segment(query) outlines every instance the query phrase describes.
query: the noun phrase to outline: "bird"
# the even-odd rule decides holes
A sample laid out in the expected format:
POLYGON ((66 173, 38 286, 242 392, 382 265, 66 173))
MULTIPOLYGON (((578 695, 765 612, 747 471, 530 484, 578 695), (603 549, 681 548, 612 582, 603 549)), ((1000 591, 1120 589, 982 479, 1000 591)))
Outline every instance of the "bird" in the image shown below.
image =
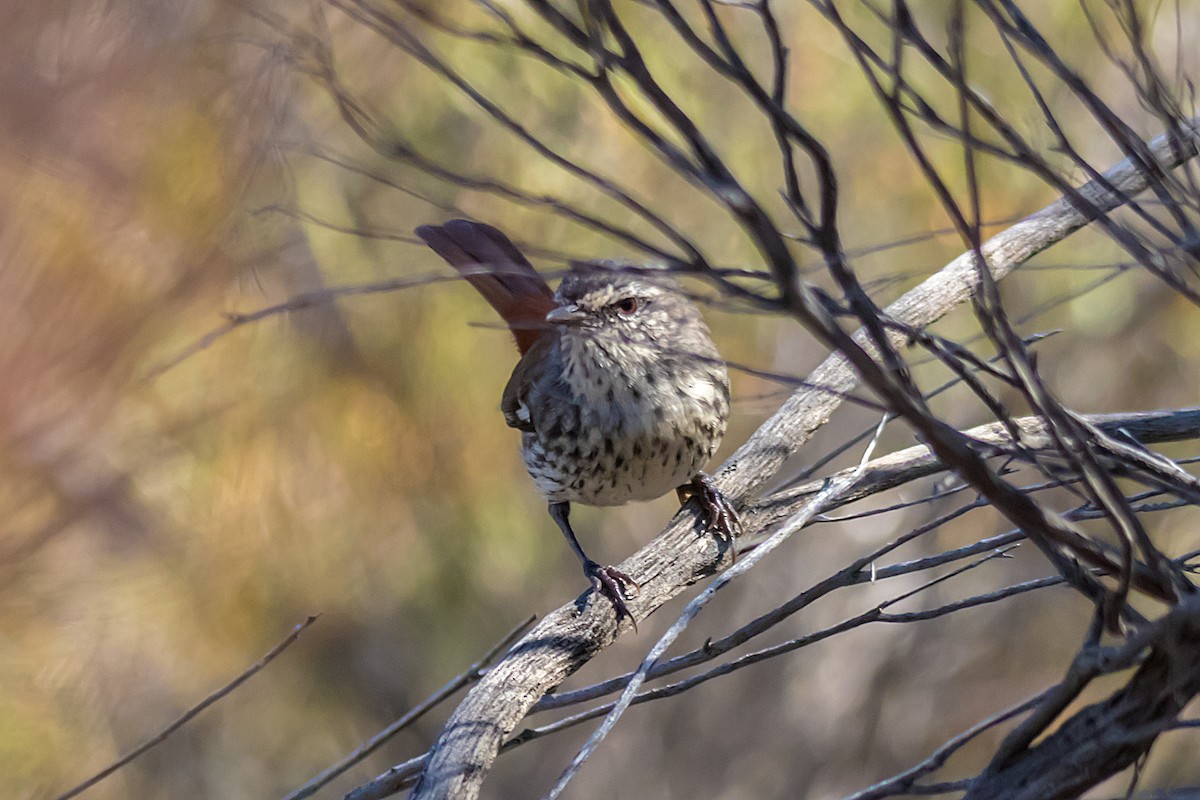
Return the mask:
POLYGON ((627 262, 610 260, 574 261, 554 291, 512 241, 496 227, 459 218, 443 224, 418 226, 416 235, 467 280, 500 315, 514 336, 520 357, 503 392, 501 410, 507 425, 521 431, 521 453, 529 475, 548 503, 548 511, 579 560, 595 592, 611 600, 618 624, 626 617, 637 627, 626 601, 636 596, 639 588, 633 578, 612 566, 601 566, 583 550, 569 519, 571 503, 605 507, 654 499, 675 490, 682 506, 695 496, 702 505, 705 525, 732 545, 741 526, 735 509, 701 469, 717 449, 725 433, 730 407, 728 372, 697 307, 663 270, 637 268, 627 262))

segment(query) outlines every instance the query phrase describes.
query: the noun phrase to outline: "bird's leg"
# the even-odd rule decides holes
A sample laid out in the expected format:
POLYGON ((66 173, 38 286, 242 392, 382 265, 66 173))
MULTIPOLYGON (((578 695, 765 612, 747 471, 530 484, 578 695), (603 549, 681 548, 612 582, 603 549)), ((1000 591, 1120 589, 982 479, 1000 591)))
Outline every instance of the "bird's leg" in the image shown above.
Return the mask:
POLYGON ((580 560, 585 574, 591 582, 596 592, 608 598, 613 604, 619 624, 622 617, 628 617, 636 628, 636 621, 625 602, 625 597, 637 596, 638 584, 626 574, 612 566, 602 567, 586 555, 578 541, 569 521, 570 506, 568 502, 549 503, 549 512, 567 540, 571 548, 580 560))
POLYGON ((705 522, 707 528, 718 532, 729 542, 731 555, 735 557, 734 549, 735 539, 741 532, 741 523, 735 510, 731 504, 712 482, 710 477, 703 473, 698 473, 689 483, 676 487, 681 506, 694 496, 698 499, 706 515, 705 522))

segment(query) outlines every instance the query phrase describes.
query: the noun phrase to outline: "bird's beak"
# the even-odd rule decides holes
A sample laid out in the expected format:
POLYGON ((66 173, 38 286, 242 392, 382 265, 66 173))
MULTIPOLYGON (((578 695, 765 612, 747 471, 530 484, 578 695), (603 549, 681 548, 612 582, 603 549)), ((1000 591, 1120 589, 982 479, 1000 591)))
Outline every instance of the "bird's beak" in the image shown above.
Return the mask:
POLYGON ((571 326, 580 324, 586 319, 586 313, 573 303, 567 305, 558 307, 550 311, 545 318, 547 322, 554 324, 571 326))

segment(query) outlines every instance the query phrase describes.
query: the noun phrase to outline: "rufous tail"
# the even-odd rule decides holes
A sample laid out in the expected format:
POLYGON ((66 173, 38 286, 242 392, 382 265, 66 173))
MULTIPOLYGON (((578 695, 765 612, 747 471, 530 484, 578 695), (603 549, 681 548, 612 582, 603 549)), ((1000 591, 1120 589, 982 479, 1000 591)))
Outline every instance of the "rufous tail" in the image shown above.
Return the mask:
POLYGON ((457 218, 440 226, 420 226, 415 232, 428 246, 463 275, 500 315, 513 333, 519 351, 524 354, 547 327, 545 316, 556 306, 551 288, 506 235, 492 226, 457 218))

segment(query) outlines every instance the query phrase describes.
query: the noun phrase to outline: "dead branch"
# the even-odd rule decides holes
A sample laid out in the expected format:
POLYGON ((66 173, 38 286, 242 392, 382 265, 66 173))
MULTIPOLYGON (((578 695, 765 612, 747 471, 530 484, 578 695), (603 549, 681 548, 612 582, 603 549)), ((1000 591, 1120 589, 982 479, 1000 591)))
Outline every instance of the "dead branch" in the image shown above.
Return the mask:
MULTIPOLYGON (((414 798, 475 798, 502 744, 535 703, 614 640, 619 633, 609 610, 591 602, 581 612, 573 602, 548 615, 474 689, 452 715, 432 752, 414 798)), ((825 390, 800 389, 723 466, 715 478, 723 494, 744 506, 777 473, 782 464, 826 422, 844 396, 858 385, 858 377, 843 355, 834 353, 805 380, 825 390)), ((639 580, 642 592, 629 606, 640 619, 699 579, 718 570, 722 555, 711 541, 695 536, 696 519, 690 512, 679 515, 665 531, 619 567, 639 580)), ((999 280, 1029 258, 1085 226, 1090 220, 1065 197, 991 238, 981 249, 993 277, 999 280)), ((970 297, 977 281, 972 252, 959 257, 884 310, 887 316, 914 327, 927 326, 970 297)), ((1107 212, 1146 187, 1148 179, 1128 158, 1105 173, 1103 182, 1087 184, 1078 191, 1107 212)), ((1184 141, 1168 133, 1147 145, 1163 169, 1171 169, 1195 156, 1198 138, 1193 127, 1184 141)), ((396 789, 382 777, 350 794, 351 800, 385 797, 396 789)), ((761 534, 763 529, 748 528, 749 536, 761 534)))

